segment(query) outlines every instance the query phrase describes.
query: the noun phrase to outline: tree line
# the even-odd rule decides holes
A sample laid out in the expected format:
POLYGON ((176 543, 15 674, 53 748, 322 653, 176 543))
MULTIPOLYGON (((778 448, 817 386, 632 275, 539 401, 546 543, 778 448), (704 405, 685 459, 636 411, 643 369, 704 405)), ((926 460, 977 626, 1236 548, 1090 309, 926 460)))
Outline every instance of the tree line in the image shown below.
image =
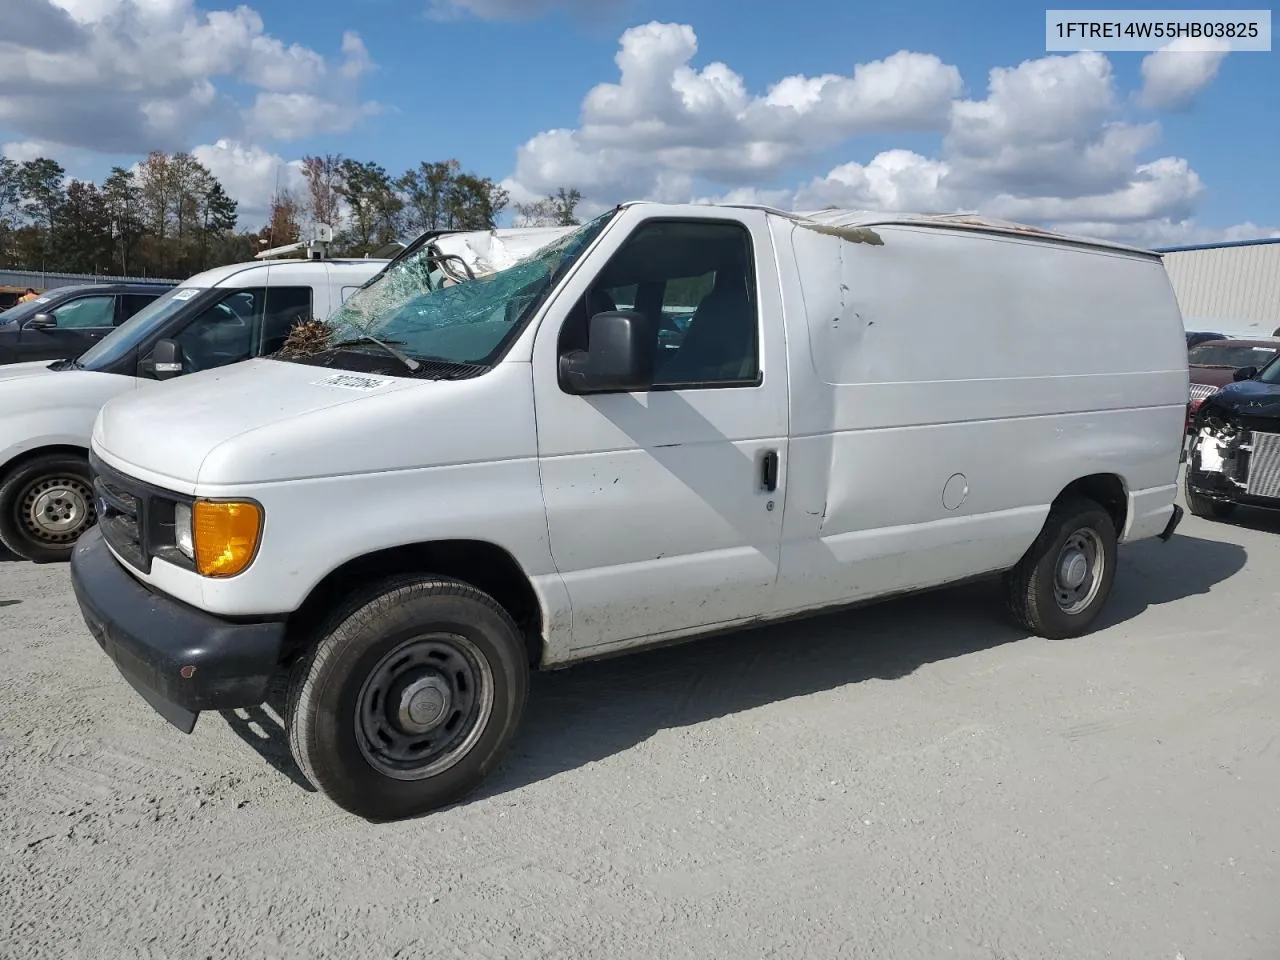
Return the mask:
POLYGON ((509 207, 514 226, 576 225, 580 192, 563 188, 537 202, 511 204, 507 191, 490 179, 464 170, 457 160, 424 162, 396 177, 379 164, 335 155, 309 156, 302 159, 302 188, 277 190, 263 225, 255 230, 238 229, 238 205, 211 171, 189 153, 150 153, 133 170, 115 166, 101 183, 68 178, 64 167, 48 157, 18 162, 0 156, 0 268, 54 272, 183 278, 218 265, 249 260, 262 249, 297 242, 308 223, 325 223, 335 228, 335 254, 359 257, 433 229, 485 229, 495 227, 509 207))

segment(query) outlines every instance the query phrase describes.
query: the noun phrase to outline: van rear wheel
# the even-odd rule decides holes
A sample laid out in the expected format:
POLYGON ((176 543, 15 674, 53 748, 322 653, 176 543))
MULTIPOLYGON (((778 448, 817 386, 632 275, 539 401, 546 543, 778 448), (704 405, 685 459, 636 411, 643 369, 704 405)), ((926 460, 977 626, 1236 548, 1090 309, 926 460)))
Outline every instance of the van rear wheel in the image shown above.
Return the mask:
POLYGON ((390 821, 427 813, 463 799, 490 773, 511 743, 523 714, 529 682, 529 664, 522 637, 508 613, 489 595, 460 581, 430 578, 397 578, 354 600, 332 617, 312 653, 294 665, 288 711, 290 743, 296 762, 311 782, 341 808, 372 821, 390 821))
POLYGON ((90 470, 86 458, 70 453, 49 453, 37 456, 21 464, 0 483, 0 543, 20 558, 40 563, 63 562, 69 560, 79 536, 96 521, 90 470))
POLYGON ((1004 576, 1006 602, 1013 619, 1035 635, 1049 639, 1064 639, 1081 635, 1088 631, 1109 597, 1114 579, 1117 556, 1117 535, 1112 517, 1099 503, 1082 497, 1073 497, 1054 504, 1039 536, 1018 564, 1004 576))

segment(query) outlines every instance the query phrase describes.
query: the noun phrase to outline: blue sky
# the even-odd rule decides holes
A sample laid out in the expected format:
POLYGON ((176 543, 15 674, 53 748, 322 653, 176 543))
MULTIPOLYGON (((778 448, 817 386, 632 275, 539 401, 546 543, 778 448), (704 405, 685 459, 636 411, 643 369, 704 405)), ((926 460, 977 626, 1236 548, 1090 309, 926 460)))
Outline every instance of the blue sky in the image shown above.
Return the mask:
POLYGON ((557 185, 580 187, 590 206, 646 195, 672 199, 755 198, 799 207, 822 205, 971 209, 1153 243, 1273 234, 1280 225, 1280 191, 1272 186, 1280 139, 1280 63, 1274 53, 1173 54, 1144 78, 1144 53, 1112 53, 1080 62, 1044 51, 1044 9, 1023 3, 866 5, 748 0, 353 0, 251 0, 248 18, 221 0, 29 0, 65 20, 75 42, 52 43, 62 28, 50 21, 41 37, 0 40, 0 141, 14 158, 50 152, 78 176, 94 176, 151 148, 192 149, 226 181, 249 215, 260 209, 277 175, 296 184, 290 163, 313 151, 377 160, 395 174, 420 161, 456 157, 466 167, 505 183, 516 199, 533 197, 557 185), (828 86, 818 107, 802 114, 763 99, 780 80, 797 77, 844 76, 847 89, 828 86), (647 24, 628 43, 635 81, 584 111, 584 100, 596 85, 619 83, 617 57, 624 32, 647 24), (869 85, 853 83, 855 65, 887 60, 903 50, 919 56, 891 62, 869 85), (55 65, 60 54, 96 68, 70 80, 55 65), (143 69, 122 66, 129 45, 149 52, 143 69), (672 95, 673 78, 702 106, 685 110, 672 95), (998 94, 987 88, 992 68, 1012 70, 998 94), (542 133, 559 129, 568 133, 519 150, 542 133))

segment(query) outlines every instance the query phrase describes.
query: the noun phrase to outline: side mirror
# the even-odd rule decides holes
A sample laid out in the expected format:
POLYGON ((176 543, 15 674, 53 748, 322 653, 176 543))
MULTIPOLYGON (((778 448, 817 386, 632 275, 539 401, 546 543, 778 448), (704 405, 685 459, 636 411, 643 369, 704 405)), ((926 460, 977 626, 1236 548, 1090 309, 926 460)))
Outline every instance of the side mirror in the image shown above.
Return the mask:
POLYGON ((47 313, 41 313, 36 314, 29 319, 26 325, 27 329, 44 331, 45 330, 55 329, 57 325, 54 317, 47 313))
POLYGON ((566 353, 560 357, 560 383, 569 392, 575 394, 645 390, 652 385, 654 374, 655 332, 651 323, 644 314, 634 311, 611 311, 597 314, 590 319, 589 350, 566 353))
POLYGON ((142 364, 143 372, 159 380, 164 380, 181 375, 183 371, 182 350, 180 346, 176 341, 169 339, 162 339, 156 343, 149 358, 142 364))
POLYGON ((1258 367, 1251 365, 1236 369, 1233 374, 1233 381, 1238 382, 1254 379, 1258 373, 1258 367))

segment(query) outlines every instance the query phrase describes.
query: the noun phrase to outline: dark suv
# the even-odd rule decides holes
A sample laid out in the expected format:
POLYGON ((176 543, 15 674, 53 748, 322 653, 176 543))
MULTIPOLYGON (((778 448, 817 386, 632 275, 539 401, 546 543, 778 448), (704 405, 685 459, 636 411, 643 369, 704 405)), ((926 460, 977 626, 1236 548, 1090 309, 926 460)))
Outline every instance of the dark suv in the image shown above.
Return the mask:
POLYGON ((107 283, 50 288, 33 301, 18 304, 0 314, 0 364, 20 362, 71 359, 79 356, 121 323, 172 288, 172 283, 107 283))

